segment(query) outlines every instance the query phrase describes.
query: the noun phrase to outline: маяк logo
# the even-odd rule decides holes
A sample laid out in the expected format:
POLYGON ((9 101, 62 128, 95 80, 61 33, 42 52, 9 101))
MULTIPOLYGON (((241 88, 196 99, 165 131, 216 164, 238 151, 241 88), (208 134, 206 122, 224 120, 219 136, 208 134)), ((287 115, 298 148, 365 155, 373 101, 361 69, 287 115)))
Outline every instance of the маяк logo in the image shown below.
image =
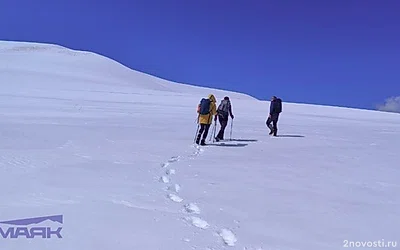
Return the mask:
POLYGON ((63 222, 63 215, 54 215, 50 216, 31 218, 21 219, 5 221, 0 221, 0 236, 3 238, 43 238, 48 239, 53 237, 62 238, 61 233, 62 227, 54 228, 49 227, 45 226, 41 227, 40 226, 28 227, 30 225, 35 224, 39 224, 48 221, 56 222, 62 224, 63 222), (7 227, 3 226, 4 224, 9 226, 7 227))

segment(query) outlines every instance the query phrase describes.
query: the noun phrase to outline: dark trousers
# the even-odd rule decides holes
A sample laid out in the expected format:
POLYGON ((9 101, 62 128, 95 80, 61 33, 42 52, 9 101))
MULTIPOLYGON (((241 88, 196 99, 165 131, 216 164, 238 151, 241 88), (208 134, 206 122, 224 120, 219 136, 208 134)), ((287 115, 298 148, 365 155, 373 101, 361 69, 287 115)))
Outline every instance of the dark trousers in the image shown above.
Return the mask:
POLYGON ((196 143, 198 144, 201 138, 202 138, 203 143, 206 140, 210 126, 212 125, 210 124, 200 124, 200 129, 198 134, 197 137, 196 143))
POLYGON ((221 140, 225 139, 224 138, 224 132, 226 127, 228 123, 228 119, 221 119, 220 117, 219 122, 221 126, 220 130, 219 131, 219 132, 216 137, 220 139, 221 140))
POLYGON ((268 118, 266 122, 266 123, 268 127, 271 131, 270 134, 273 134, 275 136, 277 135, 277 131, 278 131, 277 125, 279 118, 279 114, 272 114, 271 117, 268 118), (271 127, 271 122, 274 125, 272 126, 271 127))

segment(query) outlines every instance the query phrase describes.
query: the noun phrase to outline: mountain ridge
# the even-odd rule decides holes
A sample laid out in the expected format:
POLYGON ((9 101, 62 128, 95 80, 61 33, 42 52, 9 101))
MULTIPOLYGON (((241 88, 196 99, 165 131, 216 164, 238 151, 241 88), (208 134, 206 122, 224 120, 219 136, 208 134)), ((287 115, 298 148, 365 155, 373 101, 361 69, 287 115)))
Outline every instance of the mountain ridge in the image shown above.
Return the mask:
MULTIPOLYGON (((238 99, 259 100, 249 95, 244 93, 215 88, 205 87, 171 81, 133 69, 115 60, 100 54, 91 51, 77 50, 56 44, 32 42, 10 41, 0 41, 0 54, 11 56, 19 56, 23 55, 31 58, 38 54, 42 57, 39 61, 46 64, 43 57, 59 66, 60 71, 69 64, 74 63, 82 69, 82 73, 86 74, 97 73, 99 68, 103 67, 102 74, 99 80, 110 78, 116 78, 120 80, 117 84, 125 85, 128 87, 134 87, 135 83, 140 88, 144 89, 153 87, 157 90, 173 92, 179 92, 186 91, 188 95, 192 92, 206 94, 214 92, 220 95, 231 95, 238 99), (56 57, 60 54, 68 56, 66 57, 56 57), (132 81, 136 81, 134 84, 132 81)), ((44 70, 39 64, 34 65, 29 65, 24 69, 29 71, 36 70, 44 70)), ((12 64, 13 60, 8 60, 8 68, 17 66, 12 64)), ((22 66, 18 64, 18 69, 22 66)))

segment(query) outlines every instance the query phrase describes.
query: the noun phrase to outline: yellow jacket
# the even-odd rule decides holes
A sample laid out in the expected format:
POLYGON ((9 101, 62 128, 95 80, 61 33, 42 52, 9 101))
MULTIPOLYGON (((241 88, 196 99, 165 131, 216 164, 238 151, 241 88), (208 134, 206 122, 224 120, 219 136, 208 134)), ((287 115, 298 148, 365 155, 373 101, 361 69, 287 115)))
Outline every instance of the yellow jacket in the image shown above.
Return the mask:
MULTIPOLYGON (((217 115, 216 100, 213 94, 210 94, 207 98, 211 100, 210 109, 210 113, 206 115, 199 115, 198 119, 198 123, 201 124, 212 124, 213 118, 213 116, 217 115)), ((199 113, 200 108, 200 104, 199 104, 197 109, 197 113, 199 113)))

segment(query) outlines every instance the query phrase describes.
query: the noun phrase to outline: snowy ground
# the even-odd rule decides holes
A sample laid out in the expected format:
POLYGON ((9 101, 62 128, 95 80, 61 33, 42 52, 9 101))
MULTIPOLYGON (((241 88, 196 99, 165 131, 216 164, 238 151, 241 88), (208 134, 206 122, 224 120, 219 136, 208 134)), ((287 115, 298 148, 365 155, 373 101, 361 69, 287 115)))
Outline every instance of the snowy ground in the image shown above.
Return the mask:
MULTIPOLYGON (((265 126, 265 121, 269 103, 257 101, 245 95, 175 84, 129 70, 111 60, 89 53, 73 52, 59 47, 1 42, 0 47, 0 181, 3 186, 0 208, 0 222, 12 220, 63 214, 62 239, 23 238, 13 239, 0 237, 0 249, 115 250, 197 249, 206 250, 228 249, 253 250, 334 250, 346 248, 346 241, 359 241, 358 246, 380 240, 388 246, 392 240, 400 248, 399 230, 400 218, 400 116, 396 114, 329 107, 284 103, 284 110, 279 124, 281 137, 271 138, 265 126), (231 141, 199 148, 192 145, 196 127, 196 106, 199 99, 213 92, 219 101, 226 95, 231 96, 235 117, 231 141)), ((48 225, 53 229, 60 226, 58 222, 46 221, 29 227, 48 225)), ((12 226, 0 223, 3 232, 12 226)), ((225 134, 229 139, 230 123, 225 134)), ((373 249, 396 249, 377 246, 373 249)))

